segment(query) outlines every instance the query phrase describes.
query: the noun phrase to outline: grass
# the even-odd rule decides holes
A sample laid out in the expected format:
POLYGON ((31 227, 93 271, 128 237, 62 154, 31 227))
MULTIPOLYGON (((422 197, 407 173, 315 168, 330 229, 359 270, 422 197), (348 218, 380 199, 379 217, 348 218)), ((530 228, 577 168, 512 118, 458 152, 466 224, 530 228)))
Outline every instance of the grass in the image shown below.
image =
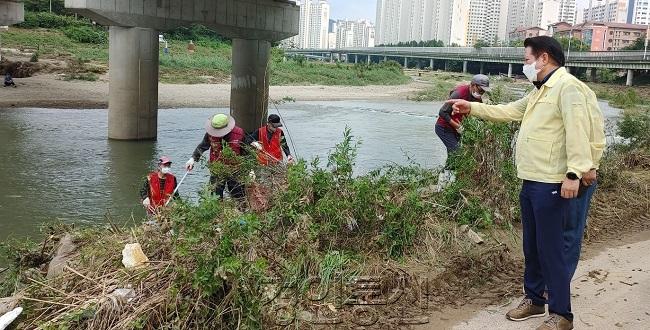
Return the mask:
POLYGON ((284 61, 274 61, 271 66, 271 85, 294 85, 299 84, 322 85, 341 85, 354 86, 377 85, 395 85, 404 84, 410 81, 410 78, 404 75, 402 70, 397 63, 389 62, 386 64, 359 64, 355 65, 347 64, 337 64, 318 62, 304 62, 293 60, 284 61))
MULTIPOLYGON (((373 64, 373 65, 334 64, 293 60, 283 61, 283 53, 279 50, 274 48, 270 64, 270 84, 275 85, 348 85, 353 86, 376 85, 392 85, 405 84, 410 80, 396 63, 373 64)), ((195 41, 195 52, 190 54, 187 50, 188 40, 169 40, 169 54, 165 54, 161 45, 159 58, 160 62, 159 72, 160 81, 164 83, 181 84, 212 83, 224 83, 229 80, 232 64, 232 47, 227 41, 199 39, 195 41)), ((71 35, 69 29, 25 29, 13 27, 2 35, 3 46, 10 48, 38 50, 39 59, 70 60, 77 60, 108 66, 108 43, 80 43, 69 38, 66 34, 71 35)))

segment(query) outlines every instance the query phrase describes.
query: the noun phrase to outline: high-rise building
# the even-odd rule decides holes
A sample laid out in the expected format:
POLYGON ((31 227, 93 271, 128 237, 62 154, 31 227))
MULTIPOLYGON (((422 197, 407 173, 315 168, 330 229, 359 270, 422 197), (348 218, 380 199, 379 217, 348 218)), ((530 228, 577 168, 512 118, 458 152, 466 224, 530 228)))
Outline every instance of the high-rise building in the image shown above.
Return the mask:
POLYGON ((378 0, 376 24, 378 44, 395 44, 399 42, 439 40, 446 44, 471 45, 477 40, 484 40, 492 43, 497 40, 505 40, 507 32, 507 21, 506 17, 509 0, 378 0))
POLYGON ((363 47, 375 47, 375 28, 373 24, 366 20, 351 21, 345 20, 340 20, 336 22, 336 48, 363 47))
POLYGON ((632 17, 632 24, 640 24, 645 25, 650 24, 650 0, 635 0, 634 7, 632 17))
POLYGON ((529 26, 540 27, 544 29, 547 29, 549 25, 562 21, 559 17, 561 9, 561 2, 557 0, 540 0, 536 5, 533 20, 529 26))
POLYGON ((560 11, 558 17, 558 22, 566 22, 571 24, 575 24, 576 20, 576 0, 560 0, 560 11))
POLYGON ((628 0, 591 0, 588 7, 584 10, 583 17, 583 22, 595 21, 602 22, 626 23, 628 14, 628 0))
POLYGON ((299 34, 291 38, 281 41, 285 48, 319 48, 321 49, 329 47, 330 25, 330 6, 327 0, 299 0, 295 3, 300 6, 300 11, 299 34))

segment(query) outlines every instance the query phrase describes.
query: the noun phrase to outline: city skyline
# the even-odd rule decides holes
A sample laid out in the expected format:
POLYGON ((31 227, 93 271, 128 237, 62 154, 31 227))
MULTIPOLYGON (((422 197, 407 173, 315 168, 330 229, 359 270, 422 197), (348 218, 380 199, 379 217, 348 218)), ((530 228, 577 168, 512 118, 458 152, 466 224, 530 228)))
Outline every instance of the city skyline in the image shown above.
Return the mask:
MULTIPOLYGON (((353 1, 347 0, 328 0, 331 8, 331 19, 338 20, 360 20, 364 19, 369 21, 375 23, 377 0, 357 0, 353 1)), ((576 6, 578 10, 583 9, 589 6, 589 0, 576 0, 576 6)))

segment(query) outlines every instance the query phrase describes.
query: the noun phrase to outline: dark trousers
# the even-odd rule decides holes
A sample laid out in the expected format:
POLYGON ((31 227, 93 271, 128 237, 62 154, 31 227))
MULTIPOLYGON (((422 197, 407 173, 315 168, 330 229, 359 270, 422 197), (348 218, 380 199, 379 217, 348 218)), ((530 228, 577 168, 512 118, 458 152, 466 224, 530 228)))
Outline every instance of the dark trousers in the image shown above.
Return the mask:
POLYGON ((570 278, 572 278, 576 270, 580 255, 582 239, 584 235, 584 231, 586 226, 588 212, 591 199, 598 185, 594 184, 587 189, 579 198, 569 200, 570 208, 570 214, 564 226, 564 232, 565 248, 567 255, 567 259, 570 278))
POLYGON ((447 150, 448 155, 457 150, 459 146, 460 140, 460 135, 452 128, 444 127, 436 123, 435 128, 435 133, 441 140, 445 146, 447 150))
POLYGON ((552 184, 528 181, 524 181, 520 195, 521 212, 523 229, 523 249, 525 258, 524 285, 526 297, 532 300, 535 305, 544 306, 545 302, 543 294, 546 287, 548 291, 549 312, 561 315, 569 320, 573 320, 570 301, 570 275, 565 251, 564 226, 570 214, 570 200, 561 197, 561 184, 552 184))
POLYGON ((222 198, 224 197, 224 192, 228 187, 228 191, 232 198, 239 199, 243 199, 245 196, 245 191, 243 185, 238 182, 232 178, 227 179, 217 183, 217 178, 211 175, 210 180, 211 187, 214 187, 214 192, 222 198))

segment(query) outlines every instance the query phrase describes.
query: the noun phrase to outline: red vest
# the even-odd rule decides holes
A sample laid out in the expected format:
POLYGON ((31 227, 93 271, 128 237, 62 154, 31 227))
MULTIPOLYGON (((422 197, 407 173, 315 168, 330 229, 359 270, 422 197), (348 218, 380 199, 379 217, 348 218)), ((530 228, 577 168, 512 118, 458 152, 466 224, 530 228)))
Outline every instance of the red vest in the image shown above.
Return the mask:
POLYGON ((157 172, 153 172, 148 176, 149 184, 149 195, 150 201, 152 206, 156 208, 162 206, 164 206, 167 201, 172 195, 174 191, 176 184, 176 178, 171 174, 165 174, 165 183, 163 191, 161 191, 160 186, 160 179, 157 172))
POLYGON ((244 130, 237 126, 225 137, 219 137, 209 136, 211 146, 210 151, 210 162, 221 161, 222 143, 225 141, 234 152, 237 155, 241 155, 241 145, 243 142, 245 135, 244 130))
MULTIPOLYGON (((460 94, 459 99, 470 101, 471 95, 470 89, 470 85, 460 85, 450 92, 450 96, 454 91, 460 94)), ((453 127, 443 118, 438 116, 437 124, 441 126, 446 128, 453 129, 453 127)), ((468 114, 452 114, 451 118, 460 124, 468 114)))
POLYGON ((274 164, 278 164, 283 158, 281 146, 281 138, 282 130, 278 127, 272 135, 270 141, 268 138, 268 130, 267 125, 259 129, 259 134, 258 139, 262 145, 263 149, 263 152, 258 152, 258 160, 262 165, 266 166, 274 164))

